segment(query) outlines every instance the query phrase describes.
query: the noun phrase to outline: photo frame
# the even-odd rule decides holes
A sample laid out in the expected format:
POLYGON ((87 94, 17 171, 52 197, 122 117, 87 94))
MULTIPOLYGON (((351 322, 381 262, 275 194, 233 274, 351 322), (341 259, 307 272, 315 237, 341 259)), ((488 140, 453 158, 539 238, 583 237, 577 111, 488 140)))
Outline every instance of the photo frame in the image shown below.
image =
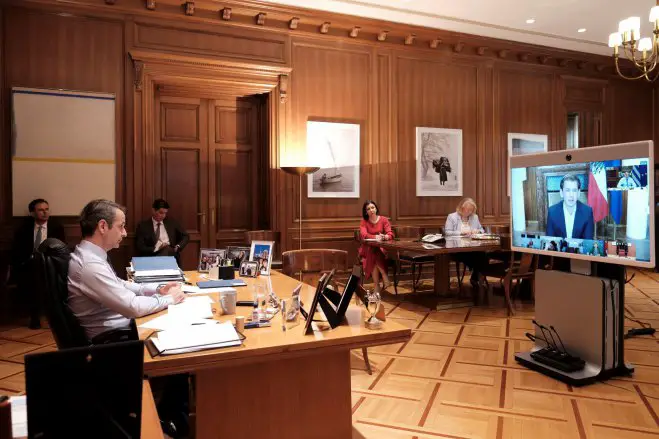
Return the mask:
POLYGON ((197 271, 204 273, 208 273, 212 268, 219 267, 224 259, 226 259, 227 251, 224 249, 214 249, 202 248, 200 251, 199 261, 197 271))
POLYGON ((227 259, 232 259, 234 268, 239 269, 243 261, 249 260, 250 247, 240 246, 228 246, 227 249, 227 259))
POLYGON ((244 261, 240 264, 239 271, 239 275, 242 277, 257 277, 260 273, 258 265, 258 262, 254 261, 244 261))
POLYGON ((308 198, 360 198, 360 170, 361 130, 359 124, 322 121, 307 121, 307 156, 311 163, 315 163, 322 168, 307 177, 308 186, 307 193, 308 198))
POLYGON ((463 196, 462 148, 462 129, 457 129, 422 127, 416 127, 416 196, 463 196))
POLYGON ((510 162, 509 158, 514 156, 521 155, 541 153, 548 151, 548 135, 538 134, 508 133, 508 149, 507 172, 507 193, 509 197, 511 194, 511 179, 510 162))
POLYGON ((261 275, 269 276, 272 260, 272 252, 274 244, 274 241, 252 241, 250 249, 249 261, 253 261, 258 262, 259 271, 261 275))

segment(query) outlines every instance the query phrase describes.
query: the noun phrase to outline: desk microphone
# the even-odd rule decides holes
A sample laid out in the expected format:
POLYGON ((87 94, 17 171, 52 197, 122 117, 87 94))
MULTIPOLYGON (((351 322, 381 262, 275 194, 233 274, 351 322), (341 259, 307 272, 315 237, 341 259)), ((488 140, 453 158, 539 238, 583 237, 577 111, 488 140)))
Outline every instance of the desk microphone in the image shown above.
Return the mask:
POLYGON ((556 330, 553 326, 554 325, 550 325, 550 329, 555 333, 559 340, 563 349, 563 353, 564 352, 569 355, 569 354, 564 345, 560 336, 556 330))
MULTIPOLYGON (((537 322, 536 320, 532 320, 532 323, 540 329, 542 333, 544 338, 543 341, 545 341, 549 347, 553 348, 557 350, 558 350, 555 344, 555 342, 553 343, 549 342, 549 337, 545 333, 545 331, 549 332, 549 330, 545 327, 537 322)), ((550 335, 551 337, 551 333, 549 333, 550 335)))
POLYGON ((550 343, 548 341, 541 337, 539 337, 528 332, 527 333, 526 331, 525 336, 531 340, 531 341, 536 342, 536 339, 544 341, 549 347, 550 343))

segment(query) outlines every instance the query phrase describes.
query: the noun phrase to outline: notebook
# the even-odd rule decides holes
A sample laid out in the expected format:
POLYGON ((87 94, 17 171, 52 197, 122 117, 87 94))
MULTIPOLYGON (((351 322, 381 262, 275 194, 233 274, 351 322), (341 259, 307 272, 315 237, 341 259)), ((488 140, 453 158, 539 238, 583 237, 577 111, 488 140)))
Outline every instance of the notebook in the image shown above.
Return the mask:
POLYGON ((156 338, 150 338, 149 341, 155 349, 155 355, 151 348, 149 350, 152 356, 159 355, 167 355, 178 354, 222 347, 238 346, 243 343, 231 322, 226 322, 221 324, 190 326, 184 329, 178 328, 171 330, 167 330, 160 332, 156 338))

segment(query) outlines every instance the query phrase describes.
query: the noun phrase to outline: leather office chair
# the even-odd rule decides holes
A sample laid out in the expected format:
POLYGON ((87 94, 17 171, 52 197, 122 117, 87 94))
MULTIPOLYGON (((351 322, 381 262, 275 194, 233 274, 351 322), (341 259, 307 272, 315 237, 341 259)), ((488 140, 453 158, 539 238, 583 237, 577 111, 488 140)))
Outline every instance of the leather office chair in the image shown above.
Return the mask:
MULTIPOLYGON (((403 251, 397 253, 397 266, 394 272, 394 289, 396 294, 398 294, 397 288, 399 281, 399 273, 402 273, 403 266, 410 265, 412 272, 413 291, 415 294, 421 277, 423 264, 430 263, 434 263, 434 256, 421 253, 407 251, 403 251), (415 274, 418 267, 418 275, 415 274)), ((393 226, 394 236, 399 239, 407 240, 411 239, 416 240, 420 239, 425 233, 425 228, 414 226, 393 226)))
POLYGON ((70 251, 65 243, 55 238, 47 238, 39 247, 35 253, 37 272, 37 281, 38 295, 44 306, 47 319, 57 345, 59 349, 87 346, 93 344, 103 344, 120 341, 137 340, 139 339, 135 323, 132 319, 130 327, 110 330, 98 335, 91 340, 87 337, 78 320, 68 306, 68 272, 70 257, 70 251))
POLYGON ((245 239, 247 246, 251 246, 252 241, 272 241, 274 242, 272 259, 271 268, 276 269, 280 269, 282 266, 282 258, 280 245, 281 233, 277 231, 267 230, 254 230, 245 232, 245 239))

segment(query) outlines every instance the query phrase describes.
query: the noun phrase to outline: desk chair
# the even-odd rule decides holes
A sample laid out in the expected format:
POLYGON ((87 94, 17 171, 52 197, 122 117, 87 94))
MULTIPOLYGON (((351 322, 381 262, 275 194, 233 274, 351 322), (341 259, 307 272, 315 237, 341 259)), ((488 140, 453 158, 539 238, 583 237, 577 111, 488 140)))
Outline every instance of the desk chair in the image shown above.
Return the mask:
MULTIPOLYGON (((284 252, 282 255, 283 268, 282 270, 285 275, 298 278, 303 282, 312 285, 316 285, 323 273, 326 273, 334 269, 339 273, 347 271, 349 267, 348 262, 348 252, 343 250, 329 249, 304 249, 284 252)), ((372 371, 366 348, 362 348, 362 352, 370 376, 372 371)))
POLYGON ((252 241, 272 241, 274 242, 271 268, 276 269, 280 269, 282 266, 282 257, 280 247, 281 233, 277 231, 267 230, 254 230, 245 232, 245 241, 247 246, 251 246, 252 241))
POLYGON ((514 294, 521 284, 522 280, 529 280, 531 287, 531 293, 534 298, 534 278, 536 270, 538 266, 539 256, 534 254, 524 253, 519 254, 520 258, 516 260, 516 252, 510 252, 510 259, 505 262, 491 260, 489 265, 483 269, 482 275, 487 281, 487 277, 499 277, 499 281, 504 290, 506 304, 508 311, 508 315, 514 316, 513 298, 514 294))
MULTIPOLYGON (((394 289, 396 294, 398 294, 397 287, 400 279, 398 275, 403 272, 403 266, 410 266, 412 272, 413 292, 415 294, 421 277, 423 264, 430 263, 434 263, 434 257, 426 254, 407 251, 397 253, 396 258, 397 266, 394 272, 394 289), (414 276, 418 266, 418 276, 414 276)), ((393 229, 395 237, 401 239, 412 239, 417 240, 425 235, 425 228, 416 226, 394 226, 393 229)))
POLYGON ((39 247, 35 253, 37 272, 37 281, 38 295, 44 306, 47 319, 57 345, 59 349, 87 346, 93 344, 104 344, 121 341, 135 340, 139 339, 134 319, 129 328, 122 328, 110 330, 98 335, 91 340, 86 335, 78 320, 68 306, 68 272, 70 257, 70 251, 65 243, 55 238, 47 238, 39 247))

